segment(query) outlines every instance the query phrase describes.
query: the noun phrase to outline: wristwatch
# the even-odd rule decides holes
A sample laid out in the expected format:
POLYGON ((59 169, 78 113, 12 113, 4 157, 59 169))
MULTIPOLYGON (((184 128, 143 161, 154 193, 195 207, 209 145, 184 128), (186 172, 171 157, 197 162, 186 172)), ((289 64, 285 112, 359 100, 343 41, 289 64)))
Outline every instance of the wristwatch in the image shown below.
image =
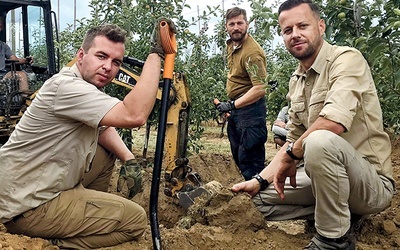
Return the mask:
POLYGON ((286 149, 286 153, 294 160, 301 160, 304 158, 302 157, 298 157, 294 155, 292 151, 294 143, 293 142, 289 144, 286 149))
POLYGON ((264 190, 268 187, 269 183, 268 181, 263 178, 258 174, 254 175, 252 178, 256 179, 259 182, 260 186, 260 190, 264 190))

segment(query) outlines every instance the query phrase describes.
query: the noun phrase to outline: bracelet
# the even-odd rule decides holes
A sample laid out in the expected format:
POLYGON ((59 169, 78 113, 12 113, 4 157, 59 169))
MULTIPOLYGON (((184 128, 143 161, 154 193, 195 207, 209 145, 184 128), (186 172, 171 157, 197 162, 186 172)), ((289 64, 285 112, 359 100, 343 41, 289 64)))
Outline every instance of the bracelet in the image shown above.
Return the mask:
POLYGON ((263 178, 258 174, 254 175, 252 178, 256 179, 259 182, 260 186, 260 190, 264 190, 269 186, 269 182, 263 178))
POLYGON ((286 149, 286 153, 294 160, 301 160, 304 158, 302 157, 298 157, 294 155, 292 151, 293 147, 294 142, 293 144, 293 142, 289 144, 286 149))

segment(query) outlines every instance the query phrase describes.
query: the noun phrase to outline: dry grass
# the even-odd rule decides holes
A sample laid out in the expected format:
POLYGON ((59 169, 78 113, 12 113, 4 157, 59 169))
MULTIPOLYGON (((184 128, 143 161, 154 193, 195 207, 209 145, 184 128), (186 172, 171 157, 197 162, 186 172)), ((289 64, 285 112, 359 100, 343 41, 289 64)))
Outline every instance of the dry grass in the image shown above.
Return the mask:
POLYGON ((225 127, 222 133, 221 131, 221 127, 219 126, 207 126, 204 133, 200 140, 200 141, 203 146, 203 150, 202 148, 201 152, 206 153, 226 154, 230 154, 230 146, 228 138, 226 133, 226 129, 225 127))
MULTIPOLYGON (((226 126, 222 131, 222 127, 218 125, 215 121, 209 121, 203 123, 205 130, 200 140, 200 144, 203 146, 199 153, 229 154, 230 154, 230 146, 226 131, 226 126)), ((145 127, 140 128, 132 130, 133 146, 133 152, 142 152, 145 144, 145 127)), ((272 132, 270 130, 268 133, 268 140, 266 145, 266 149, 267 159, 273 157, 278 149, 275 148, 275 144, 273 142, 272 132)), ((154 152, 157 138, 157 129, 152 128, 150 134, 149 142, 148 147, 148 152, 154 152)), ((188 151, 188 155, 196 153, 188 151)), ((268 124, 267 128, 271 127, 268 124)))

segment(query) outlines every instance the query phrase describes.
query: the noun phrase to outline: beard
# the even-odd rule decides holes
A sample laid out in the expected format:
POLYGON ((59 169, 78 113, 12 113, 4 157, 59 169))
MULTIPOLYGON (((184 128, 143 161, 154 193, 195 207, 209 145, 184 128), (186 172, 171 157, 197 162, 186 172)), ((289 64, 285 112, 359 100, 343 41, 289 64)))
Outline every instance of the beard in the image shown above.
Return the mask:
POLYGON ((242 32, 238 31, 236 32, 232 32, 234 33, 229 34, 231 40, 235 42, 239 42, 243 40, 243 39, 247 33, 247 31, 242 32))
MULTIPOLYGON (((289 49, 289 51, 296 59, 301 60, 299 61, 305 60, 311 57, 315 54, 317 50, 320 46, 321 45, 321 41, 317 41, 313 43, 308 43, 307 42, 308 46, 304 51, 297 51, 294 49, 289 49)), ((294 41, 294 43, 296 42, 298 41, 294 41)))

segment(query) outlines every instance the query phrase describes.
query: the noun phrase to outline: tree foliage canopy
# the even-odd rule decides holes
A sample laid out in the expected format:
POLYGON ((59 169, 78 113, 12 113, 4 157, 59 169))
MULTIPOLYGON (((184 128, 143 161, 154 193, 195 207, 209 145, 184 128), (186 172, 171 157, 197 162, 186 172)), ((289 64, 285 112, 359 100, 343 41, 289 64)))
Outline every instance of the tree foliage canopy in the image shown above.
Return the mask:
MULTIPOLYGON (((154 21, 161 16, 171 18, 178 26, 178 51, 174 69, 187 75, 192 100, 191 129, 192 146, 196 147, 195 141, 203 132, 202 123, 215 117, 215 109, 212 103, 213 98, 226 99, 225 88, 226 77, 225 48, 226 35, 224 13, 220 6, 209 6, 195 17, 185 20, 184 11, 192 7, 187 5, 184 0, 159 1, 153 0, 137 0, 133 6, 130 0, 92 0, 90 4, 91 10, 90 17, 79 20, 78 28, 73 31, 72 26, 61 32, 58 46, 61 51, 61 60, 64 64, 73 58, 82 41, 85 31, 90 27, 104 23, 115 23, 129 32, 129 41, 126 46, 126 54, 142 60, 146 59, 149 49, 149 41, 154 21), (211 32, 207 23, 212 19, 218 21, 211 32), (195 27, 199 27, 197 32, 191 32, 195 27)), ((329 0, 317 0, 327 25, 326 40, 333 44, 353 46, 360 50, 370 65, 382 105, 385 126, 395 134, 400 132, 399 122, 400 116, 399 106, 400 84, 400 49, 400 0, 377 1, 329 0)), ((268 120, 273 121, 280 108, 285 105, 289 78, 298 62, 289 54, 281 43, 275 43, 279 36, 279 27, 277 17, 277 8, 282 1, 277 1, 271 4, 264 0, 250 0, 252 10, 246 10, 251 14, 249 31, 264 49, 267 56, 268 79, 269 83, 266 94, 268 98, 268 120)), ((244 1, 237 0, 237 6, 244 1)))

